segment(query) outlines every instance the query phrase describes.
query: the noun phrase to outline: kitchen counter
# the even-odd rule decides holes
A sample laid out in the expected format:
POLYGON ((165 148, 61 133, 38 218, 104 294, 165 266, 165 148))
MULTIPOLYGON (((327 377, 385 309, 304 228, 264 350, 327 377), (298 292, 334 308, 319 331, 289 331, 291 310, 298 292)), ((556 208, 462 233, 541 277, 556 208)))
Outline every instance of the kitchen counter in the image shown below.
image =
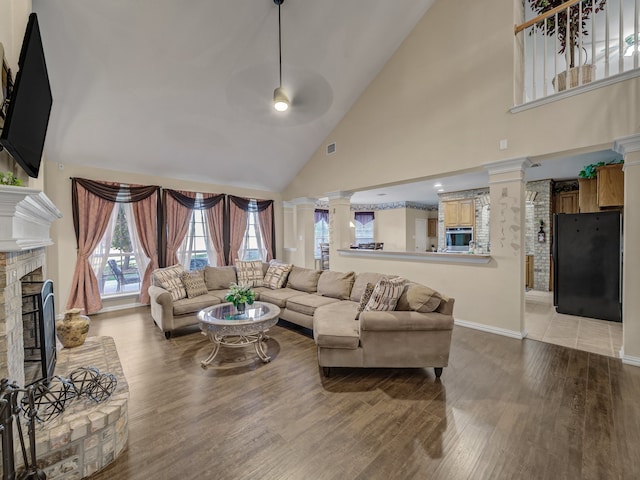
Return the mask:
POLYGON ((337 249, 339 256, 364 257, 386 259, 394 259, 426 262, 474 264, 486 264, 490 262, 492 258, 490 254, 473 254, 457 252, 409 252, 376 250, 353 249, 337 249))

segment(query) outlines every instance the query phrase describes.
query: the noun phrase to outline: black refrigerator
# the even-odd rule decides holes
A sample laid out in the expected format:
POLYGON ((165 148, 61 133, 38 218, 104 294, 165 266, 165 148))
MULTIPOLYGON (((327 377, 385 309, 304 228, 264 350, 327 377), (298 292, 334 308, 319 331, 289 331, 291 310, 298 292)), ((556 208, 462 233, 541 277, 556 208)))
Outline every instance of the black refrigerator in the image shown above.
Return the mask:
POLYGON ((554 283, 554 304, 558 313, 621 322, 622 318, 622 287, 621 283, 622 261, 622 241, 621 216, 620 212, 599 212, 576 214, 554 214, 553 235, 554 283))

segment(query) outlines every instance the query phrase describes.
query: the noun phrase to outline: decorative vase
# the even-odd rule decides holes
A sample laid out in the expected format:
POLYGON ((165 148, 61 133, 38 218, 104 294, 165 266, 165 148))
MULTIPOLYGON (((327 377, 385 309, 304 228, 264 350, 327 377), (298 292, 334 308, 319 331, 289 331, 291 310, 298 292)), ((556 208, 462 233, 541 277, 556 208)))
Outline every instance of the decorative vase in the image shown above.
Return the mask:
POLYGON ((71 348, 79 346, 85 342, 89 329, 90 320, 88 316, 80 315, 81 309, 75 308, 65 312, 62 320, 56 321, 56 331, 58 337, 65 348, 71 348))
POLYGON ((236 308, 239 314, 241 314, 245 312, 246 307, 246 303, 238 303, 236 306, 236 308))

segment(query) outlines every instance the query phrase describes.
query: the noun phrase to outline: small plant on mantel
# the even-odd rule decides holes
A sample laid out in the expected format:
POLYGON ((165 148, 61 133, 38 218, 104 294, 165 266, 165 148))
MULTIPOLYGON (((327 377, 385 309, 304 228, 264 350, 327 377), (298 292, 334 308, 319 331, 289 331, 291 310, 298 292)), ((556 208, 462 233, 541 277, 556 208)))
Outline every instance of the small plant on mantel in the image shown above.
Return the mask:
POLYGON ((9 172, 0 172, 0 185, 21 186, 23 185, 22 180, 16 177, 13 173, 8 171, 9 172))
POLYGON ((607 165, 620 164, 624 163, 624 160, 613 160, 606 163, 603 161, 587 165, 579 172, 578 177, 582 179, 595 179, 597 175, 597 171, 598 167, 607 165))

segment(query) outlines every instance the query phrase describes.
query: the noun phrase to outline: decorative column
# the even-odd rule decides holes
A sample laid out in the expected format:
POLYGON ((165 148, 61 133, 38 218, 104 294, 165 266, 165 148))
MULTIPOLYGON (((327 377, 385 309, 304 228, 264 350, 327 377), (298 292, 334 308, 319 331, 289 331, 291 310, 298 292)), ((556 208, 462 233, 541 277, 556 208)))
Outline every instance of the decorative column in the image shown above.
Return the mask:
POLYGON ((341 192, 334 192, 328 195, 329 203, 329 226, 330 248, 330 268, 333 270, 340 270, 340 259, 337 250, 348 248, 353 240, 350 225, 351 220, 352 222, 350 199, 353 193, 341 192))
POLYGON ((484 165, 489 173, 490 197, 490 244, 491 256, 497 264, 496 276, 493 280, 498 296, 495 300, 495 316, 491 323, 503 334, 523 339, 526 335, 524 323, 525 299, 525 197, 526 187, 524 179, 524 172, 532 163, 526 158, 516 158, 484 165))
POLYGON ((640 289, 640 149, 640 135, 636 134, 616 140, 613 149, 624 156, 624 207, 623 240, 622 297, 623 339, 623 363, 640 366, 640 297, 638 293, 640 289))
POLYGON ((295 210, 293 217, 294 225, 293 234, 294 236, 292 258, 294 264, 306 268, 315 268, 315 257, 314 253, 315 247, 315 229, 314 214, 316 199, 305 197, 292 200, 288 204, 294 206, 295 210))

